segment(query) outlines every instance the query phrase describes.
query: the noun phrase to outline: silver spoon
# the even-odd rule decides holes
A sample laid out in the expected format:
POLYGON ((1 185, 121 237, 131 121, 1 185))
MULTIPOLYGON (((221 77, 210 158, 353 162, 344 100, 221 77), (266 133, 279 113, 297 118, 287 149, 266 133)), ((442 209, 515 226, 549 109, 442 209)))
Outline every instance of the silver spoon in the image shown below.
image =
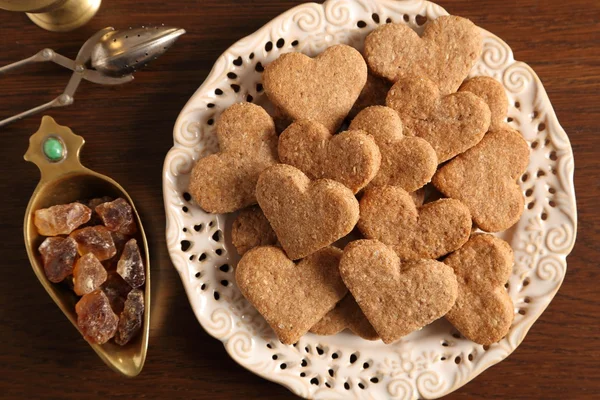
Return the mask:
POLYGON ((74 71, 63 93, 51 101, 6 119, 0 121, 0 128, 12 122, 51 108, 66 106, 72 104, 74 100, 74 95, 82 79, 101 84, 115 85, 133 81, 132 73, 163 54, 186 30, 163 26, 156 26, 117 31, 110 27, 104 28, 87 40, 81 48, 75 60, 70 59, 59 54, 50 49, 45 49, 31 57, 0 68, 0 75, 32 63, 41 62, 52 62, 74 71), (93 69, 88 69, 86 65, 90 59, 93 69))

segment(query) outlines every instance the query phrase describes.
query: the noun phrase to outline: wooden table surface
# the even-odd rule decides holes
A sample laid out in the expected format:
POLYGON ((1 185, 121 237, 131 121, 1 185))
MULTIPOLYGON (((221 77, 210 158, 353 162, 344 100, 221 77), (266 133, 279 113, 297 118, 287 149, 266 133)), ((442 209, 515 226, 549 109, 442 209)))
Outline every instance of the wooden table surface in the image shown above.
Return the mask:
MULTIPOLYGON (((178 276, 169 259, 164 239, 165 218, 162 199, 161 174, 164 156, 172 145, 172 128, 179 111, 207 75, 214 61, 228 46, 300 1, 266 0, 143 0, 105 1, 98 15, 85 27, 69 34, 48 33, 31 24, 25 15, 0 11, 0 66, 21 59, 48 46, 73 59, 80 45, 94 32, 106 26, 124 27, 160 23, 183 27, 188 31, 164 57, 137 74, 135 83, 119 87, 106 87, 83 82, 72 106, 49 113, 87 139, 82 158, 84 164, 119 181, 130 193, 141 212, 149 238, 154 282, 160 281, 160 292, 153 292, 153 310, 148 357, 143 373, 135 379, 124 379, 106 368, 53 303, 36 280, 28 261, 22 239, 22 221, 25 207, 39 177, 36 167, 23 161, 29 137, 39 126, 39 117, 30 118, 0 130, 2 142, 0 164, 3 205, 0 211, 0 247, 3 275, 0 280, 0 397, 75 399, 85 398, 228 399, 274 399, 295 398, 287 389, 254 376, 230 359, 220 344, 205 333, 195 319, 178 276)), ((579 219, 578 243, 568 259, 569 269, 560 292, 512 356, 446 398, 451 399, 585 399, 600 398, 600 291, 599 287, 600 233, 598 205, 600 176, 600 1, 588 0, 438 0, 449 12, 472 19, 479 25, 503 38, 514 50, 516 58, 530 64, 542 79, 561 123, 569 135, 575 154, 575 180, 579 219)), ((0 119, 54 98, 64 87, 70 74, 65 70, 51 65, 36 65, 20 73, 0 78, 0 119)))

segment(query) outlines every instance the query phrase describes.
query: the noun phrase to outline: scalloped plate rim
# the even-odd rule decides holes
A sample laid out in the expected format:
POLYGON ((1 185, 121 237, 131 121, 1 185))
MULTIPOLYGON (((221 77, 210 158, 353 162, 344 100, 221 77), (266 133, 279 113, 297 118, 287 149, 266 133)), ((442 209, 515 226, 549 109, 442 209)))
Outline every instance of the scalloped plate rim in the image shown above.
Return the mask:
MULTIPOLYGON (((332 3, 337 0, 328 0, 321 4, 313 2, 300 4, 289 9, 271 20, 253 33, 242 38, 230 46, 218 57, 205 80, 192 95, 179 114, 176 120, 173 133, 174 139, 174 145, 166 156, 163 171, 163 183, 167 181, 168 158, 170 153, 177 148, 190 150, 189 148, 175 140, 176 133, 181 127, 183 119, 193 106, 195 101, 209 84, 211 76, 215 73, 219 61, 224 61, 228 54, 234 54, 233 50, 237 48, 242 42, 249 41, 252 37, 257 36, 262 32, 268 31, 271 26, 277 22, 288 18, 288 16, 308 6, 319 6, 324 8, 328 3, 332 3)), ((174 259, 174 255, 169 247, 169 254, 182 282, 187 296, 196 317, 207 333, 214 338, 221 341, 228 355, 247 370, 272 382, 282 385, 295 394, 301 395, 288 384, 277 379, 278 375, 252 369, 252 367, 240 361, 235 355, 230 353, 227 345, 233 335, 221 339, 204 327, 202 310, 193 306, 191 299, 194 294, 193 285, 185 283, 190 281, 185 274, 187 270, 180 267, 174 259)), ((565 273, 556 287, 552 292, 544 295, 550 299, 543 307, 536 312, 530 323, 526 323, 520 336, 514 347, 505 356, 474 369, 466 379, 457 382, 439 395, 445 396, 463 386, 483 372, 505 359, 520 345, 533 325, 549 305, 561 286, 565 276, 567 268, 565 264, 565 273)), ((561 133, 568 142, 568 136, 560 124, 543 84, 533 69, 526 64, 515 60, 512 50, 502 39, 498 38, 510 50, 509 57, 513 64, 519 63, 529 69, 538 86, 541 90, 540 96, 546 101, 549 106, 546 110, 549 117, 555 119, 561 133)), ((574 229, 572 242, 562 255, 566 258, 573 249, 576 239, 578 221, 573 178, 573 172, 567 179, 570 191, 569 195, 575 206, 571 214, 574 229)), ((168 230, 170 214, 168 204, 169 194, 163 187, 163 197, 167 214, 167 232, 168 230)), ((423 1, 424 4, 435 4, 428 1, 423 1)), ((485 32, 493 36, 495 35, 481 28, 485 32)), ((568 147, 572 154, 572 149, 569 142, 568 147)), ((374 3, 379 0, 370 0, 374 3)))

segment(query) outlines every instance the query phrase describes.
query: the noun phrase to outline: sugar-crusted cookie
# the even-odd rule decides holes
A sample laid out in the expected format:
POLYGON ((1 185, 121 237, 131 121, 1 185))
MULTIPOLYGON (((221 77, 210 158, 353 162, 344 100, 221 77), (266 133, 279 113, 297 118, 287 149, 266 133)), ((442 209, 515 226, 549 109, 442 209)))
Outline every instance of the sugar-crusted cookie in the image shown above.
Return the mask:
POLYGON ((406 135, 414 135, 427 140, 436 151, 439 163, 446 161, 472 147, 479 142, 487 131, 490 125, 491 112, 485 101, 474 94, 466 91, 447 95, 442 95, 435 83, 423 76, 407 75, 397 81, 391 89, 386 98, 386 104, 398 113, 403 123, 406 135))
POLYGON ((428 77, 440 88, 440 92, 444 95, 456 92, 460 85, 467 76, 481 54, 483 45, 480 29, 469 20, 455 16, 442 16, 428 23, 425 27, 422 38, 406 24, 384 24, 366 36, 364 53, 369 67, 374 73, 395 82, 407 75, 420 75, 428 77))
POLYGON ((365 132, 356 130, 346 131, 332 136, 326 127, 316 121, 308 120, 299 120, 290 125, 280 136, 278 150, 280 162, 294 166, 299 169, 312 179, 329 178, 342 183, 356 193, 370 182, 378 172, 381 162, 381 155, 378 146, 373 138, 365 132))
POLYGON ((504 123, 508 109, 508 99, 503 85, 493 78, 485 76, 478 76, 465 81, 460 87, 459 92, 469 92, 473 93, 484 100, 489 106, 491 113, 491 122, 489 130, 497 130, 501 128, 504 123))
POLYGON ((518 221, 524 209, 524 199, 522 191, 516 181, 525 171, 529 162, 529 147, 519 132, 514 130, 505 124, 500 130, 488 132, 479 144, 449 162, 438 170, 432 181, 439 190, 448 197, 460 200, 468 207, 475 223, 483 230, 489 232, 499 232, 507 229, 518 221))
POLYGON ((471 229, 471 217, 466 206, 459 201, 452 199, 441 199, 418 208, 409 194, 401 188, 392 186, 382 186, 367 189, 360 202, 360 219, 357 226, 366 238, 378 240, 392 247, 402 260, 436 259, 459 248, 468 240, 471 229))
POLYGON ((444 263, 453 268, 458 280, 458 296, 455 304, 446 317, 465 337, 479 344, 488 345, 499 341, 508 333, 514 317, 514 310, 512 301, 504 287, 509 278, 512 271, 513 259, 513 252, 509 244, 500 239, 488 234, 476 234, 461 248, 445 259, 444 263))
POLYGON ((242 255, 252 248, 260 246, 276 245, 277 238, 262 210, 257 205, 243 210, 239 213, 233 222, 231 233, 232 242, 239 255, 242 255))
POLYGON ((358 203, 351 190, 339 182, 327 179, 312 181, 301 171, 291 166, 283 164, 277 164, 267 169, 260 175, 256 188, 256 197, 260 206, 275 232, 280 243, 289 257, 294 260, 302 258, 332 243, 346 235, 354 228, 359 217, 359 210, 358 203))
POLYGON ((422 260, 402 262, 392 249, 375 240, 361 240, 350 243, 345 249, 339 267, 344 282, 369 321, 385 343, 391 343, 413 331, 417 330, 445 315, 453 306, 457 297, 457 280, 451 268, 444 264, 434 260, 422 260))
POLYGON ((430 181, 437 168, 438 160, 435 151, 427 141, 421 138, 404 136, 402 122, 397 114, 393 109, 382 106, 373 106, 365 109, 358 114, 351 123, 350 130, 361 130, 373 135, 381 153, 381 166, 378 173, 371 182, 372 187, 386 185, 399 186, 410 192, 417 190, 430 181))
POLYGON ((368 107, 377 105, 384 106, 386 96, 392 85, 389 81, 384 78, 379 77, 369 73, 368 74, 366 82, 358 98, 354 104, 348 115, 348 119, 354 119, 359 112, 368 107))
POLYGON ((379 336, 367 319, 350 293, 343 300, 339 302, 337 306, 327 314, 316 324, 310 330, 310 332, 325 336, 334 335, 346 329, 350 329, 355 334, 367 340, 378 340, 379 336))
POLYGON ((200 159, 193 168, 190 177, 189 192, 202 209, 208 212, 215 213, 225 213, 234 211, 256 203, 255 188, 258 177, 264 169, 277 162, 277 137, 273 120, 264 109, 251 103, 239 103, 231 106, 222 113, 217 123, 216 130, 220 148, 220 152, 200 159))
POLYGON ((313 59, 301 53, 285 53, 266 67, 263 76, 263 85, 268 98, 282 111, 293 120, 306 119, 312 119, 325 125, 331 132, 335 132, 341 124, 357 99, 366 82, 367 76, 367 66, 361 54, 355 49, 346 45, 336 45, 330 47, 313 59))
POLYGON ((280 248, 266 246, 252 249, 245 254, 237 265, 235 273, 237 284, 245 298, 252 304, 271 326, 283 344, 293 344, 332 309, 346 295, 347 290, 340 276, 338 266, 342 251, 332 247, 325 248, 309 256, 296 264, 288 258, 280 248))

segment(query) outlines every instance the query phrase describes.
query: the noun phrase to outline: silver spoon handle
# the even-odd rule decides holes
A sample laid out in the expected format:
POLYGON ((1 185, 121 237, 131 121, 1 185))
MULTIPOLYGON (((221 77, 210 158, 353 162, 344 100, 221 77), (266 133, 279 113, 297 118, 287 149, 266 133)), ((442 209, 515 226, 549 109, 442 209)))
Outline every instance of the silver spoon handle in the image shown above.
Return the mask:
POLYGON ((10 72, 30 64, 41 62, 53 62, 57 64, 73 71, 76 65, 75 61, 56 53, 52 49, 46 48, 39 52, 33 56, 25 59, 5 66, 0 68, 0 75, 10 72))
POLYGON ((10 72, 33 63, 42 62, 52 62, 74 71, 64 91, 60 96, 51 101, 26 111, 0 121, 0 128, 16 121, 51 108, 67 106, 73 103, 75 93, 82 79, 86 79, 92 82, 104 84, 110 84, 114 85, 129 82, 134 79, 132 75, 128 75, 118 78, 105 76, 95 71, 86 69, 83 64, 79 65, 74 61, 57 53, 50 49, 44 49, 33 56, 28 58, 5 66, 0 68, 0 75, 10 72))
POLYGON ((66 106, 73 103, 73 97, 63 94, 56 98, 51 101, 18 114, 0 121, 0 128, 1 128, 11 123, 24 118, 52 108, 66 106))
POLYGON ((65 90, 62 94, 51 101, 18 114, 0 121, 0 128, 5 126, 13 122, 46 110, 52 108, 66 106, 72 104, 75 91, 80 82, 83 77, 83 71, 76 71, 76 65, 74 61, 54 52, 52 49, 44 49, 31 57, 0 68, 0 75, 10 72, 33 63, 44 62, 53 62, 66 68, 75 71, 65 90))
POLYGON ((33 56, 28 58, 5 66, 0 68, 0 74, 4 74, 22 67, 32 63, 50 61, 54 52, 49 49, 44 49, 33 56))
POLYGON ((38 60, 37 59, 38 55, 36 55, 29 58, 10 64, 0 68, 0 74, 3 74, 19 68, 26 65, 36 62, 40 61, 38 60))

